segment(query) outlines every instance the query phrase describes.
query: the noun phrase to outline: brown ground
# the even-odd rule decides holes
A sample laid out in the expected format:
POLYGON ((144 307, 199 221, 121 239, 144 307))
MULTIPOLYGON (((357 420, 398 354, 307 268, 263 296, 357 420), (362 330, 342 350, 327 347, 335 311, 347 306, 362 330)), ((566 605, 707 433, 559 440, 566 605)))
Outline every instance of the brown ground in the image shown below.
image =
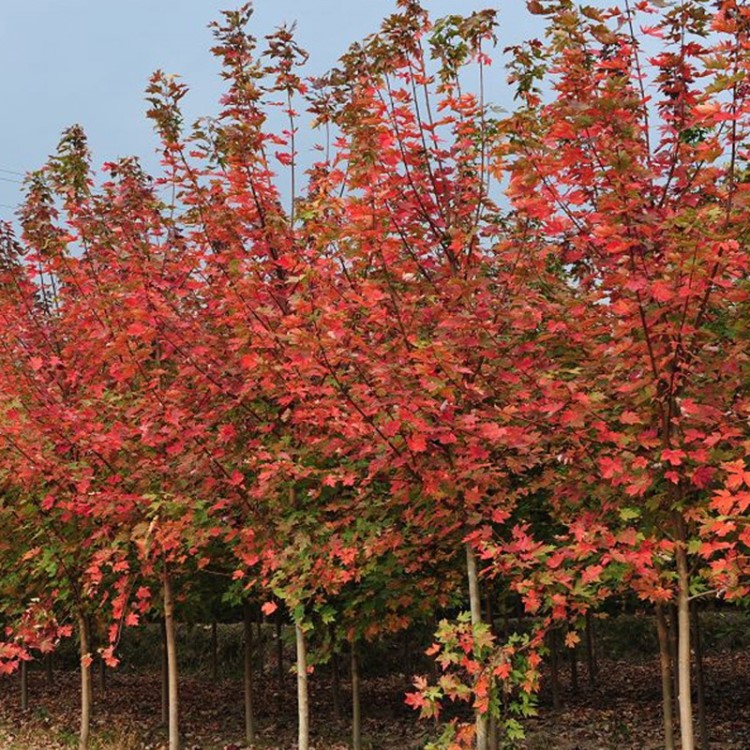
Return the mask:
MULTIPOLYGON (((530 720, 524 750, 648 750, 662 748, 659 686, 656 662, 602 662, 597 686, 589 686, 583 668, 579 695, 573 695, 563 674, 563 708, 557 712, 549 709, 544 692, 539 717, 530 720)), ((77 676, 72 673, 56 673, 54 685, 47 686, 43 672, 30 672, 30 707, 24 716, 19 710, 18 678, 5 678, 0 699, 0 750, 55 750, 76 746, 77 712, 77 676)), ((104 693, 97 683, 94 750, 159 750, 165 746, 160 721, 160 684, 158 676, 110 673, 104 693)), ((183 750, 241 750, 242 698, 238 681, 187 677, 181 683, 183 750)), ((706 671, 712 750, 750 750, 750 654, 728 653, 707 657, 706 671)), ((409 750, 422 747, 434 731, 430 722, 419 722, 402 701, 404 682, 389 678, 365 681, 363 700, 365 749, 371 750, 409 750)), ((294 747, 295 686, 291 676, 280 705, 274 689, 257 695, 262 735, 259 747, 286 750, 294 747)), ((312 716, 316 750, 342 750, 346 747, 347 721, 333 718, 329 685, 321 686, 319 681, 313 696, 312 716)))
MULTIPOLYGON (((659 750, 663 749, 660 683, 658 679, 658 666, 655 661, 648 663, 635 663, 627 661, 605 662, 601 665, 600 678, 595 688, 588 686, 585 673, 581 677, 581 689, 577 697, 566 692, 562 709, 558 713, 543 707, 538 718, 529 721, 526 748, 530 750, 659 750)), ((727 653, 705 657, 705 676, 707 688, 707 712, 711 750, 750 750, 750 653, 727 653)))

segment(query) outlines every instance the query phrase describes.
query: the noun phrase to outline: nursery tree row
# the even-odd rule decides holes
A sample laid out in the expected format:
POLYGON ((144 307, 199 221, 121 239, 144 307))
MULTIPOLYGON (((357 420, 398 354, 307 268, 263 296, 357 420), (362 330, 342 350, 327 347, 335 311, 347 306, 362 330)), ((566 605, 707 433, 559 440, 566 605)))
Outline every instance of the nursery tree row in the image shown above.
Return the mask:
MULTIPOLYGON (((467 614, 441 623, 431 655, 440 663, 437 683, 420 678, 408 702, 432 716, 450 699, 468 702, 476 719, 446 722, 445 747, 488 749, 504 734, 517 737, 539 687, 547 634, 563 632, 572 647, 587 616, 611 599, 634 594, 656 613, 660 628, 665 747, 694 750, 691 672, 691 610, 707 596, 742 603, 748 595, 750 476, 750 171, 750 8, 737 0, 626 1, 607 9, 561 0, 529 0, 529 12, 545 17, 545 37, 504 50, 494 10, 432 19, 416 0, 399 0, 397 11, 322 78, 305 76, 306 55, 287 26, 257 41, 248 5, 226 13, 212 28, 226 89, 217 116, 186 124, 180 104, 188 89, 177 77, 155 73, 146 93, 158 138, 163 171, 151 178, 133 157, 106 164, 95 174, 82 128, 68 128, 47 165, 29 175, 16 226, 2 225, 0 267, 0 609, 5 631, 0 656, 8 672, 76 633, 81 649, 81 750, 89 745, 91 661, 98 656, 115 666, 121 629, 163 618, 168 657, 170 749, 179 747, 175 609, 202 611, 214 595, 204 572, 223 577, 227 601, 246 608, 246 622, 278 610, 295 627, 300 750, 309 748, 308 650, 311 640, 351 654, 355 679, 358 650, 444 611, 465 607, 467 614), (492 588, 517 596, 534 627, 501 639, 488 622, 481 603, 492 588), (677 647, 670 650, 665 622, 674 609, 677 647), (93 644, 92 620, 107 625, 93 644)), ((248 743, 253 741, 251 657, 245 689, 248 743)))

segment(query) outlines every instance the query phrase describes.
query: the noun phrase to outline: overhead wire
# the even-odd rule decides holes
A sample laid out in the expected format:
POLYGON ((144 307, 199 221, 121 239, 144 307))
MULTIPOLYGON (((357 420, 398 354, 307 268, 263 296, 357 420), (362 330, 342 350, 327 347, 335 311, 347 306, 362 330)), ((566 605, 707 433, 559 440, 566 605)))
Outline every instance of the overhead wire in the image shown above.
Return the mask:
MULTIPOLYGON (((15 179, 15 177, 25 177, 24 173, 17 170, 9 169, 4 167, 0 167, 0 181, 7 183, 20 185, 24 184, 22 179, 15 179), (10 177, 4 175, 11 175, 10 177)), ((18 206, 4 203, 0 203, 0 208, 15 210, 19 207, 18 206)))

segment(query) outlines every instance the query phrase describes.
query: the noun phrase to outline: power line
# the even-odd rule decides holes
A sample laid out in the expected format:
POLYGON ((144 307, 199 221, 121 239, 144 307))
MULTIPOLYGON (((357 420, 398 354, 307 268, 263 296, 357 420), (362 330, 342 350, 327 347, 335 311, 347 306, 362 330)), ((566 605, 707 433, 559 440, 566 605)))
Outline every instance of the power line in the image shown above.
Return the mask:
POLYGON ((21 177, 25 177, 24 173, 14 170, 7 169, 3 168, 0 168, 0 172, 8 174, 16 175, 21 177))
POLYGON ((16 184, 20 184, 19 185, 23 184, 23 181, 11 178, 0 176, 0 181, 16 184))

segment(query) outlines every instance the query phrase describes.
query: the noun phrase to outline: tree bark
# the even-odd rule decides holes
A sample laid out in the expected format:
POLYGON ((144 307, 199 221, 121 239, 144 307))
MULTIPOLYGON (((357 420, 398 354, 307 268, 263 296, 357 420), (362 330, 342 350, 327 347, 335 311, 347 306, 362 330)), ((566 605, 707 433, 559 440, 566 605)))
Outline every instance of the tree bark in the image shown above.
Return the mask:
POLYGON ((88 750, 90 738, 91 710, 91 681, 89 633, 87 617, 79 612, 78 620, 81 674, 81 708, 79 738, 79 750, 88 750))
MULTIPOLYGON (((471 544, 467 542, 465 546, 470 608, 472 626, 475 628, 482 624, 481 605, 476 559, 471 544)), ((476 750, 488 750, 488 726, 487 715, 477 710, 475 718, 476 750)))
POLYGON ((45 672, 46 682, 48 687, 52 687, 54 683, 53 658, 53 653, 48 653, 45 658, 45 672))
POLYGON ((160 623, 161 644, 161 713, 162 725, 167 728, 169 720, 169 692, 168 669, 167 644, 166 627, 163 617, 160 623))
POLYGON ((309 704, 308 689, 307 656, 304 631, 299 623, 295 621, 297 684, 298 710, 298 750, 309 750, 309 704))
POLYGON ((257 631, 256 644, 256 655, 257 671, 259 675, 263 675, 265 667, 265 640, 262 623, 263 619, 262 613, 256 624, 257 631))
POLYGON ((169 750, 179 750, 180 745, 179 730, 178 666, 177 662, 173 591, 170 577, 165 567, 163 580, 164 592, 164 620, 166 640, 168 699, 168 726, 169 750))
POLYGON ((485 613, 486 623, 489 625, 490 631, 494 636, 496 633, 494 620, 493 595, 492 586, 486 586, 485 605, 485 613))
MULTIPOLYGON (((96 652, 96 634, 94 624, 91 617, 86 617, 88 644, 89 652, 92 654, 96 652)), ((93 691, 94 683, 93 670, 90 670, 88 685, 89 695, 89 704, 93 707, 93 691)))
POLYGON ((280 696, 283 692, 284 682, 283 650, 282 615, 280 608, 276 614, 275 626, 276 642, 276 661, 278 690, 280 696))
POLYGON ((678 630, 678 657, 677 666, 679 678, 679 705, 681 750, 695 750, 691 685, 691 645, 689 599, 689 570, 685 542, 684 525, 681 518, 678 524, 680 532, 675 547, 675 553, 678 577, 677 608, 678 630))
POLYGON ((211 668, 212 678, 215 682, 218 678, 219 665, 218 664, 218 629, 216 620, 213 620, 211 624, 211 668))
POLYGON ((677 608, 675 604, 670 604, 668 608, 669 619, 668 620, 669 628, 668 632, 669 636, 670 656, 672 668, 672 681, 673 709, 676 720, 675 726, 678 727, 679 723, 679 692, 680 692, 678 664, 678 642, 677 635, 678 631, 677 608))
POLYGON ((500 610, 500 615, 502 624, 500 633, 503 639, 506 640, 510 637, 510 610, 507 599, 508 593, 504 588, 501 593, 499 602, 500 610))
POLYGON ((253 745, 255 742, 255 721, 253 701, 253 684, 254 680, 253 669, 253 624, 251 618, 251 612, 249 603, 245 601, 244 610, 244 693, 245 715, 245 727, 246 745, 253 745))
POLYGON ((659 651, 661 678, 663 723, 665 750, 675 750, 674 735, 673 707, 671 661, 670 648, 667 619, 662 605, 656 605, 656 621, 659 646, 659 651))
POLYGON ((551 630, 549 633, 550 657, 550 684, 551 688, 553 709, 558 711, 561 707, 561 697, 559 673, 559 657, 558 634, 558 630, 551 630))
POLYGON ((334 718, 338 720, 342 718, 341 698, 340 673, 338 653, 334 650, 331 657, 332 667, 332 699, 334 718))
POLYGON ((593 619, 590 611, 587 611, 585 617, 585 627, 586 649, 588 682, 590 687, 595 687, 597 678, 597 667, 594 626, 593 619))
POLYGON ((411 682, 414 672, 414 668, 412 660, 412 645, 409 640, 408 635, 408 631, 404 631, 400 636, 401 644, 401 663, 404 679, 411 682))
POLYGON ((696 699, 697 707, 701 750, 709 750, 710 742, 705 703, 705 687, 704 670, 703 649, 699 615, 697 602, 693 601, 690 607, 692 633, 694 646, 696 699))
POLYGON ((28 663, 26 660, 22 660, 20 664, 20 707, 22 712, 28 711, 28 663))
POLYGON ((498 750, 499 746, 499 741, 498 724, 494 715, 490 715, 488 725, 488 746, 489 750, 498 750))
POLYGON ((573 694, 577 695, 579 691, 578 661, 577 645, 573 645, 569 650, 569 654, 571 675, 571 689, 573 694))
POLYGON ((362 750, 361 725, 360 675, 358 654, 356 644, 353 640, 351 643, 351 676, 352 698, 352 750, 362 750))

